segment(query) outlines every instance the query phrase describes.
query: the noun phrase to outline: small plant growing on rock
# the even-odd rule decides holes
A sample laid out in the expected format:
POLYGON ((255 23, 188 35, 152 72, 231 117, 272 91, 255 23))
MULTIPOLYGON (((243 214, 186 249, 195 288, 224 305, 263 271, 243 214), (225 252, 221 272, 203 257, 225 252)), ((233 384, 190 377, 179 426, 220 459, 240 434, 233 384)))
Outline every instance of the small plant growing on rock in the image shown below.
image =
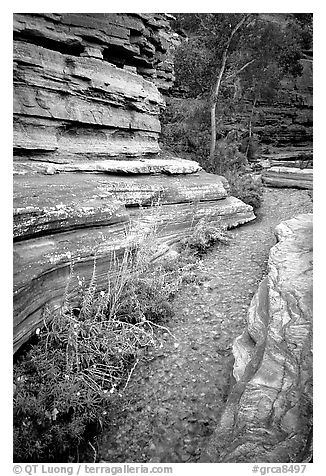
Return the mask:
MULTIPOLYGON (((163 327, 157 323, 172 316, 171 300, 175 291, 176 280, 175 271, 167 272, 158 267, 152 268, 146 257, 150 255, 143 250, 127 248, 121 260, 114 255, 112 260, 115 264, 115 279, 109 279, 107 291, 96 290, 96 262, 94 261, 93 275, 79 305, 71 303, 68 285, 60 312, 44 318, 44 329, 37 329, 38 342, 19 358, 14 367, 14 460, 20 462, 75 461, 79 451, 84 451, 87 445, 92 446, 93 435, 110 421, 110 415, 119 401, 119 393, 124 390, 144 348, 158 344, 154 331, 154 327, 163 327)), ((70 279, 74 279, 73 268, 70 279)))
POLYGON ((217 243, 227 244, 229 241, 226 230, 226 226, 219 219, 213 223, 207 223, 207 219, 203 218, 195 225, 190 236, 181 241, 181 249, 189 249, 193 251, 196 255, 201 256, 206 253, 208 249, 217 243))
POLYGON ((155 227, 150 226, 129 232, 139 236, 139 241, 131 240, 122 256, 112 255, 112 263, 109 270, 106 290, 97 289, 96 264, 95 258, 92 277, 87 285, 75 274, 73 264, 60 311, 50 314, 50 310, 45 310, 43 329, 36 329, 36 342, 18 357, 14 367, 14 460, 18 462, 60 462, 75 461, 87 453, 86 449, 92 448, 92 458, 96 459, 94 436, 105 426, 109 426, 112 413, 118 408, 124 390, 145 349, 159 344, 156 328, 167 330, 161 324, 173 315, 172 300, 182 282, 196 280, 197 260, 189 250, 200 256, 216 241, 227 242, 224 226, 220 224, 208 225, 202 219, 195 227, 192 235, 184 245, 185 251, 174 260, 152 264, 153 255, 160 253, 155 227), (78 304, 70 290, 73 279, 77 279, 81 291, 78 304))

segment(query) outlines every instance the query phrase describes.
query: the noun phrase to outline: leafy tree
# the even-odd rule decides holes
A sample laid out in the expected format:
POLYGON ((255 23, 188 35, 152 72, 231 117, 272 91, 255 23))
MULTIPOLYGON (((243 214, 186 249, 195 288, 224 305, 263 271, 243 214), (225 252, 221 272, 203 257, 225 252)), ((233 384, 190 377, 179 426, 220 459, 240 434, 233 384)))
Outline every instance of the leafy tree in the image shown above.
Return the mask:
POLYGON ((300 61, 304 38, 307 45, 311 25, 310 18, 290 16, 283 22, 271 21, 257 14, 177 14, 175 28, 185 30, 189 37, 178 49, 175 62, 176 76, 176 88, 185 96, 208 98, 211 128, 210 153, 210 160, 213 164, 216 145, 216 110, 220 96, 226 97, 233 93, 233 98, 244 97, 252 102, 252 110, 248 125, 249 147, 254 109, 258 100, 270 101, 275 98, 282 78, 287 75, 296 76, 301 74, 302 68, 300 61))

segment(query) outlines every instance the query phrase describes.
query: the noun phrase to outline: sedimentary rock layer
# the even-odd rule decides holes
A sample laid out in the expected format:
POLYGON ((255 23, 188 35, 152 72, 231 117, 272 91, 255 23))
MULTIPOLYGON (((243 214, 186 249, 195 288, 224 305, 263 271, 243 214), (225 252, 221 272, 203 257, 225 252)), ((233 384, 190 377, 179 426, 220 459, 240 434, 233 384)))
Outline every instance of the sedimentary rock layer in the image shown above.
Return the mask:
POLYGON ((200 174, 180 176, 153 175, 125 176, 102 174, 75 174, 71 173, 41 176, 37 175, 19 175, 14 182, 14 239, 26 239, 42 234, 67 231, 76 227, 88 228, 94 225, 107 225, 119 221, 128 214, 124 207, 147 207, 153 205, 161 205, 187 203, 193 203, 201 201, 215 201, 227 198, 228 185, 225 179, 202 172, 200 174))
MULTIPOLYGON (((242 101, 241 112, 230 114, 226 120, 225 127, 226 131, 231 131, 238 130, 241 137, 248 126, 249 121, 252 120, 252 134, 258 138, 263 150, 263 155, 268 154, 280 153, 291 148, 300 149, 304 152, 312 149, 313 137, 313 65, 312 60, 302 59, 301 62, 303 69, 302 75, 294 80, 286 79, 282 80, 276 96, 272 102, 258 101, 253 109, 251 101, 242 101)), ((257 152, 257 156, 261 155, 257 152)))
MULTIPOLYGON (((95 258, 98 290, 107 285, 107 274, 112 272, 112 255, 121 256, 125 249, 134 247, 154 230, 157 244, 152 260, 164 254, 189 232, 199 219, 206 217, 211 222, 222 220, 229 228, 254 219, 253 208, 228 195, 228 185, 225 179, 204 173, 197 162, 159 155, 160 112, 165 103, 157 87, 164 90, 172 86, 173 66, 171 60, 171 46, 176 39, 171 31, 165 14, 16 14, 14 18, 14 346, 15 351, 42 322, 44 306, 52 311, 61 305, 72 267, 75 273, 87 280, 92 275, 95 258)), ((77 298, 78 288, 71 286, 71 299, 77 298)))
POLYGON ((268 266, 268 275, 262 282, 249 308, 247 330, 234 342, 233 351, 235 359, 233 372, 236 382, 231 392, 216 431, 211 440, 208 448, 209 462, 257 462, 272 463, 307 462, 311 459, 312 417, 312 214, 306 214, 281 223, 276 229, 278 243, 271 249, 268 266))
POLYGON ((280 166, 302 168, 313 168, 313 149, 310 147, 303 147, 301 148, 285 148, 281 151, 261 154, 262 161, 269 161, 270 166, 280 166))
POLYGON ((42 161, 24 162, 15 163, 13 171, 15 175, 19 175, 41 173, 51 175, 62 172, 101 172, 109 174, 138 175, 161 174, 175 175, 192 174, 200 171, 201 167, 197 162, 175 157, 169 159, 159 158, 131 160, 100 160, 78 161, 69 164, 50 164, 42 161))
MULTIPOLYGON (((128 246, 135 246, 154 229, 157 240, 157 250, 153 255, 153 260, 167 252, 189 233, 198 220, 204 217, 211 223, 220 220, 230 228, 255 218, 251 207, 233 197, 228 197, 228 184, 224 178, 200 172, 196 174, 180 175, 140 175, 124 176, 95 173, 63 173, 51 175, 33 174, 17 175, 14 184, 14 271, 14 351, 18 348, 41 323, 44 305, 54 310, 61 304, 69 276, 72 261, 75 272, 87 280, 92 274, 94 259, 96 255, 97 282, 98 288, 105 287, 113 252, 120 256, 128 246)), ((72 289, 72 296, 78 292, 72 289)))
POLYGON ((157 142, 160 125, 158 117, 160 110, 164 103, 161 95, 154 84, 136 75, 96 58, 78 57, 67 55, 36 45, 19 41, 14 43, 14 148, 16 159, 41 160, 62 163, 70 163, 77 159, 87 159, 117 157, 125 155, 135 156, 158 153, 160 149, 157 142))
POLYGON ((173 86, 174 74, 172 56, 173 46, 177 41, 177 35, 173 34, 169 22, 169 15, 159 13, 155 14, 123 13, 40 13, 36 14, 14 14, 14 39, 21 41, 26 41, 43 46, 49 49, 73 56, 99 59, 116 65, 121 69, 126 69, 143 76, 153 82, 160 88, 165 90, 173 86))
POLYGON ((301 169, 294 167, 272 167, 264 171, 262 175, 262 182, 268 186, 275 187, 290 187, 306 189, 313 189, 313 173, 312 169, 301 169))

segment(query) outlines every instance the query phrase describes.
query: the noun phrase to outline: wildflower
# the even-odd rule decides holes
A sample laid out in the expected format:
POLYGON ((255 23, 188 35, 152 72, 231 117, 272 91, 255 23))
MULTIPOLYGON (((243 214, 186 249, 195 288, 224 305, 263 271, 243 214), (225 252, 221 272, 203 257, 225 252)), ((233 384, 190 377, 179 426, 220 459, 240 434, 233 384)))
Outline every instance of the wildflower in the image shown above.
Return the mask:
POLYGON ((100 293, 101 297, 104 297, 105 295, 105 291, 102 290, 100 293))
POLYGON ((80 392, 78 391, 76 395, 79 396, 80 396, 80 392))
POLYGON ((37 328, 36 331, 36 335, 39 335, 40 333, 40 328, 37 328))

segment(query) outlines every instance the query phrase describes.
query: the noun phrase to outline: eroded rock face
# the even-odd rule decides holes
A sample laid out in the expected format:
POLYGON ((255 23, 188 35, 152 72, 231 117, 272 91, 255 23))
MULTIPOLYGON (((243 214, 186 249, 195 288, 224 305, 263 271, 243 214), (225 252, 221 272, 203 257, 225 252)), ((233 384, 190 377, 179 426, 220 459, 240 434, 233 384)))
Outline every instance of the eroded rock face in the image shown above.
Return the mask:
MULTIPOLYGON (((279 154, 286 156, 289 151, 291 156, 313 150, 313 60, 304 58, 300 61, 303 69, 302 75, 292 80, 288 78, 282 80, 276 96, 271 102, 258 101, 253 113, 252 132, 257 136, 262 147, 262 157, 277 161, 279 154)), ((225 129, 229 131, 237 130, 241 133, 244 127, 246 128, 252 112, 252 104, 244 101, 240 112, 231 114, 226 122, 225 129)), ((261 154, 257 153, 255 159, 259 158, 261 154)))
POLYGON ((268 186, 275 187, 290 187, 306 189, 313 189, 313 173, 312 169, 302 169, 295 167, 272 167, 269 169, 265 170, 262 176, 262 182, 268 186))
POLYGON ((287 148, 281 151, 274 153, 265 154, 261 154, 261 159, 264 161, 269 161, 270 166, 280 166, 300 168, 313 168, 313 149, 310 147, 297 148, 293 147, 294 148, 287 148))
POLYGON ((160 125, 158 117, 160 110, 164 103, 161 95, 154 84, 100 59, 70 56, 35 45, 18 41, 14 43, 14 151, 18 160, 38 160, 62 163, 70 163, 77 159, 87 159, 115 157, 127 155, 135 156, 158 153, 160 149, 157 142, 160 125))
POLYGON ((138 74, 153 82, 161 89, 166 90, 173 85, 174 71, 172 57, 173 45, 178 42, 177 36, 171 30, 169 22, 169 15, 158 13, 149 14, 129 13, 46 13, 29 14, 14 14, 14 39, 33 43, 51 50, 78 57, 102 59, 119 67, 138 74))
MULTIPOLYGON (((230 228, 254 219, 253 208, 233 197, 228 196, 228 184, 224 178, 202 172, 194 174, 157 175, 112 175, 100 173, 65 173, 46 175, 34 173, 17 175, 14 184, 14 287, 14 351, 18 348, 41 323, 44 305, 53 310, 60 307, 73 262, 75 273, 89 280, 93 271, 94 257, 96 256, 97 289, 105 288, 113 251, 120 257, 128 246, 136 245, 154 229, 157 240, 157 248, 153 256, 153 261, 168 252, 184 237, 188 235, 195 224, 204 217, 211 223, 220 220, 230 228)), ((77 288, 71 287, 71 299, 77 296, 77 288)), ((193 162, 193 167, 199 166, 193 162)))
MULTIPOLYGON (((42 322, 44 306, 53 311, 61 305, 73 264, 74 274, 89 280, 92 275, 95 257, 98 290, 107 285, 107 274, 112 271, 112 256, 120 257, 126 249, 137 246, 154 229, 157 237, 157 248, 152 256, 153 260, 165 254, 190 232, 192 227, 203 217, 212 222, 221 219, 229 228, 256 218, 251 207, 228 195, 228 184, 224 178, 204 173, 197 162, 161 155, 158 143, 160 128, 159 114, 165 102, 158 88, 165 90, 172 86, 173 74, 171 52, 175 39, 165 14, 15 14, 14 21, 14 352, 42 322)), ((78 290, 73 282, 70 291, 72 301, 76 298, 78 290)))
POLYGON ((262 462, 271 463, 306 462, 310 460, 312 451, 312 263, 312 214, 305 214, 282 223, 275 229, 278 242, 271 250, 268 267, 268 276, 262 281, 249 309, 247 330, 234 342, 233 351, 235 359, 233 372, 236 382, 232 389, 217 429, 210 442, 208 450, 208 459, 212 462, 262 462))

